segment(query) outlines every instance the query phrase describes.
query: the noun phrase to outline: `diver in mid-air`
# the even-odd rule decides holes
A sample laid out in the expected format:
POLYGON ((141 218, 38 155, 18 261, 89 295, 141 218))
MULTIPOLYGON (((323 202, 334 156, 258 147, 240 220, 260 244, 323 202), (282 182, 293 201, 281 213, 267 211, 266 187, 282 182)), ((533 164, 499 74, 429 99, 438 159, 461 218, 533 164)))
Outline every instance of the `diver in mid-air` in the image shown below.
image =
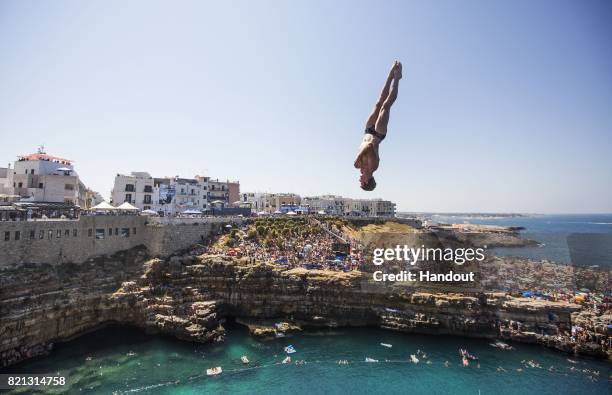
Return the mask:
POLYGON ((395 61, 390 71, 379 98, 372 113, 369 117, 366 124, 365 131, 354 166, 361 170, 360 182, 361 188, 367 191, 375 190, 376 184, 373 174, 378 168, 380 160, 379 155, 379 145, 386 137, 391 106, 397 98, 399 81, 402 77, 402 66, 399 61, 395 61))

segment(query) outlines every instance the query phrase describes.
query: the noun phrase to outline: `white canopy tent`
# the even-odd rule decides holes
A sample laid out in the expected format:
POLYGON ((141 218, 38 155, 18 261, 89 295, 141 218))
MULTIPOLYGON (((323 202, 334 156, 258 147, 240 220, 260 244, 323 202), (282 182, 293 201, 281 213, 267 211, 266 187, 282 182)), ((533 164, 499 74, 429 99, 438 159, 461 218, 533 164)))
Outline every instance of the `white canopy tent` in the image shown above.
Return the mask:
POLYGON ((117 207, 117 209, 122 210, 131 210, 129 211, 139 210, 139 209, 128 202, 125 202, 123 203, 117 207))
POLYGON ((101 211, 104 210, 116 210, 117 208, 113 206, 109 203, 106 201, 104 201, 92 207, 91 210, 101 211))

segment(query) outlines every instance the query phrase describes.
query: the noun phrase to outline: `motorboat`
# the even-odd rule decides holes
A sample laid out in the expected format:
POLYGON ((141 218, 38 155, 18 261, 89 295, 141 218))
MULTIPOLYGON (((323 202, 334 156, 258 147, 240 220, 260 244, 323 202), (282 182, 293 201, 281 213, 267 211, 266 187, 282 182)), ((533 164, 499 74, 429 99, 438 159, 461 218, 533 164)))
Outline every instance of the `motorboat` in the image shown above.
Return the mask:
POLYGON ((206 370, 206 374, 209 376, 213 376, 218 375, 222 373, 222 368, 220 367, 213 367, 215 368, 210 368, 206 370))

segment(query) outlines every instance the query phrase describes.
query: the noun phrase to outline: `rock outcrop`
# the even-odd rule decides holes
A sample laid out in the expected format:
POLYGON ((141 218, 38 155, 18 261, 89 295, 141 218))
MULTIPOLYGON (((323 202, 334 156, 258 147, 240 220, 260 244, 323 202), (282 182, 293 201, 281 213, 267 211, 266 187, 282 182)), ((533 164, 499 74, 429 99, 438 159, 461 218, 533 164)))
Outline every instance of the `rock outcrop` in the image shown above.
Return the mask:
MULTIPOLYGON (((299 269, 286 270, 270 264, 251 264, 233 258, 214 256, 177 256, 164 260, 147 258, 146 250, 135 249, 112 256, 89 261, 79 265, 52 265, 22 266, 4 270, 0 276, 0 366, 6 366, 48 351, 53 342, 62 341, 110 322, 139 326, 149 331, 170 334, 185 340, 203 342, 222 339, 224 332, 222 325, 227 317, 252 323, 288 321, 292 329, 308 326, 354 326, 371 325, 398 331, 483 337, 503 337, 521 341, 536 342, 560 349, 549 340, 560 328, 568 329, 572 314, 581 310, 579 305, 535 301, 511 297, 503 293, 485 293, 461 294, 416 292, 410 288, 378 286, 369 281, 370 276, 357 272, 322 271, 299 269), (521 331, 512 331, 512 323, 520 323, 521 331)), ((566 351, 583 351, 569 346, 566 351)), ((265 324, 258 329, 266 333, 265 324)))

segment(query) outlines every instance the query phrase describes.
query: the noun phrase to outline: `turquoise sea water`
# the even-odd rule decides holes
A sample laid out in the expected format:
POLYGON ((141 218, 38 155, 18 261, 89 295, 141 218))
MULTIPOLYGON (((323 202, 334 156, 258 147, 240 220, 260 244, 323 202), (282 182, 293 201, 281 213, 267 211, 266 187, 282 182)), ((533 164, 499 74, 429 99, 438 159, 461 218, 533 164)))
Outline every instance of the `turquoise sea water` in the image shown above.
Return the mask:
POLYGON ((569 363, 567 355, 533 345, 515 344, 514 351, 500 351, 490 346, 487 340, 445 336, 411 335, 376 329, 359 328, 319 332, 308 332, 288 338, 265 341, 254 340, 243 327, 231 327, 225 342, 217 344, 194 344, 160 336, 149 336, 136 329, 115 327, 102 330, 58 346, 52 355, 11 368, 12 373, 27 373, 58 372, 68 378, 70 387, 65 388, 69 393, 114 394, 130 393, 161 394, 326 394, 369 393, 400 394, 610 394, 611 383, 608 378, 612 373, 612 364, 599 360, 577 359, 577 363, 569 363), (480 368, 474 362, 468 368, 461 367, 458 348, 465 348, 480 358, 480 368), (280 364, 285 355, 283 348, 292 343, 298 352, 291 355, 293 360, 305 360, 304 365, 280 364), (408 363, 409 357, 420 349, 428 355, 417 364, 408 363), (215 377, 205 376, 205 369, 221 365, 224 373, 215 377), (523 360, 536 360, 543 368, 525 367, 523 360), (252 363, 244 366, 238 358, 246 354, 252 363), (364 363, 366 357, 377 359, 379 363, 364 363), (349 360, 349 365, 338 365, 337 360, 349 360), (392 344, 392 348, 381 347, 380 342, 392 344), (599 378, 591 372, 599 370, 599 378), (500 366, 506 371, 497 371, 500 366))
POLYGON ((603 267, 612 267, 612 214, 563 214, 561 215, 536 215, 521 217, 497 217, 493 218, 452 215, 433 215, 433 220, 446 223, 462 223, 485 224, 507 226, 518 226, 526 228, 520 233, 523 237, 538 241, 542 246, 514 248, 495 248, 494 252, 499 255, 520 256, 537 260, 546 259, 557 262, 566 263, 572 263, 571 249, 586 244, 588 251, 593 255, 592 264, 598 264, 603 267), (582 236, 578 240, 575 236, 582 236))

